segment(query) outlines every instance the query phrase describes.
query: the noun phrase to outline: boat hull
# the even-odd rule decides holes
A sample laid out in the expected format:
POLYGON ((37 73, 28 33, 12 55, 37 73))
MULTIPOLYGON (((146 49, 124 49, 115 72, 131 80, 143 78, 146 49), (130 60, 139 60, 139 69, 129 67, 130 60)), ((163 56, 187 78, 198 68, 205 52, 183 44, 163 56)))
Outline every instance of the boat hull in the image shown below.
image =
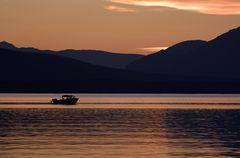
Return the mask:
POLYGON ((73 105, 77 104, 77 103, 79 99, 77 98, 74 98, 70 99, 63 99, 65 100, 61 99, 52 99, 52 104, 67 105, 73 105))

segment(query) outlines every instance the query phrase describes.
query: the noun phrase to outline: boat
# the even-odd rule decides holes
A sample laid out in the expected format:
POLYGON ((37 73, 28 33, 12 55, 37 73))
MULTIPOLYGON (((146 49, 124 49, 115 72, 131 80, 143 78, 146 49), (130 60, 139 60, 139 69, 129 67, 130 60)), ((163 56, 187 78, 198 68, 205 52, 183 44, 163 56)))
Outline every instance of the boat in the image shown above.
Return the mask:
POLYGON ((51 103, 53 104, 66 105, 73 105, 77 104, 77 103, 79 99, 80 98, 78 98, 73 95, 63 95, 61 99, 57 99, 57 98, 52 99, 51 103))

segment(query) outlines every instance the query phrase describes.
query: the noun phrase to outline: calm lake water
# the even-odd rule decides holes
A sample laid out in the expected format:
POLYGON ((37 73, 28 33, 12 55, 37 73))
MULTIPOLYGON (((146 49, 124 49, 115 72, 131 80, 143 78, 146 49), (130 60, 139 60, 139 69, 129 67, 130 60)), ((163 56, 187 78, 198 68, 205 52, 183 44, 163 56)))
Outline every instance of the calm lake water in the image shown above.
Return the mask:
POLYGON ((78 105, 69 107, 63 106, 58 106, 49 104, 49 100, 55 96, 59 96, 59 94, 46 94, 42 95, 26 94, 0 94, 0 157, 3 158, 156 158, 186 158, 190 157, 209 158, 235 158, 240 157, 240 95, 144 95, 125 94, 117 95, 107 94, 103 95, 95 94, 90 95, 84 94, 77 94, 81 99, 78 105))

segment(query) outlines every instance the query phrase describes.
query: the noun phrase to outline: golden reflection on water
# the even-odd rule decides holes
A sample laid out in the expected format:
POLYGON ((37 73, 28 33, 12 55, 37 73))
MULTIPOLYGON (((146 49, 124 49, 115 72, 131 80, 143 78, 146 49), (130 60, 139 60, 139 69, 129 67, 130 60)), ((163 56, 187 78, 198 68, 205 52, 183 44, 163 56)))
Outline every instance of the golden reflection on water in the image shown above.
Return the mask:
POLYGON ((0 96, 0 158, 103 158, 156 158, 160 157, 167 158, 184 158, 188 157, 205 158, 225 158, 240 157, 240 126, 239 122, 240 118, 240 102, 238 96, 222 96, 215 97, 201 96, 169 96, 128 96, 96 96, 80 95, 80 101, 78 105, 74 106, 63 106, 47 104, 51 98, 59 95, 19 95, 13 96, 5 94, 0 96), (1 104, 1 103, 20 102, 26 102, 26 104, 1 104), (43 104, 36 104, 40 102, 43 104))
POLYGON ((17 108, 21 109, 22 108, 34 108, 38 109, 38 108, 57 109, 76 109, 80 108, 85 109, 106 109, 104 108, 111 109, 216 109, 220 110, 221 109, 225 110, 229 109, 236 109, 236 110, 240 109, 240 105, 230 105, 232 104, 226 105, 211 105, 203 104, 205 105, 200 104, 188 105, 164 104, 119 104, 115 103, 117 104, 80 104, 72 106, 66 106, 47 104, 22 104, 15 105, 9 104, 2 104, 0 105, 0 109, 17 108))
MULTIPOLYGON (((219 95, 197 94, 193 95, 187 94, 77 94, 75 95, 81 99, 76 106, 68 106, 67 108, 156 108, 184 109, 189 108, 194 109, 198 108, 217 109, 240 109, 240 95, 234 94, 230 95, 219 95)), ((12 108, 10 107, 18 108, 66 108, 65 106, 58 106, 50 104, 51 99, 57 97, 61 97, 62 94, 0 94, 0 108, 12 108)))
POLYGON ((78 158, 93 158, 97 157, 116 158, 130 158, 134 157, 151 158, 159 157, 170 158, 198 157, 205 158, 213 158, 218 157, 223 158, 240 156, 239 144, 240 140, 240 126, 237 121, 240 117, 240 110, 216 110, 190 109, 186 110, 182 109, 90 109, 47 109, 43 108, 27 109, 11 109, 1 109, 0 112, 0 149, 0 153, 3 158, 8 157, 15 158, 20 157, 26 158, 30 157, 37 158, 78 158))

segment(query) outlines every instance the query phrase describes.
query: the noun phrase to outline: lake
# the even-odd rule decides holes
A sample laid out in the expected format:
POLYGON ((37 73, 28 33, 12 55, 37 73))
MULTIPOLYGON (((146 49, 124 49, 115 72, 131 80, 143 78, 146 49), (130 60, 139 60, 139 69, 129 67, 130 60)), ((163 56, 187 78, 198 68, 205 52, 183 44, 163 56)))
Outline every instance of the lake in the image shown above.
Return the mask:
POLYGON ((198 94, 194 95, 162 94, 76 94, 80 99, 79 103, 74 106, 62 106, 49 104, 50 98, 60 96, 62 94, 0 94, 0 157, 3 158, 140 158, 184 158, 188 157, 211 158, 233 158, 240 157, 240 95, 218 95, 198 94))

